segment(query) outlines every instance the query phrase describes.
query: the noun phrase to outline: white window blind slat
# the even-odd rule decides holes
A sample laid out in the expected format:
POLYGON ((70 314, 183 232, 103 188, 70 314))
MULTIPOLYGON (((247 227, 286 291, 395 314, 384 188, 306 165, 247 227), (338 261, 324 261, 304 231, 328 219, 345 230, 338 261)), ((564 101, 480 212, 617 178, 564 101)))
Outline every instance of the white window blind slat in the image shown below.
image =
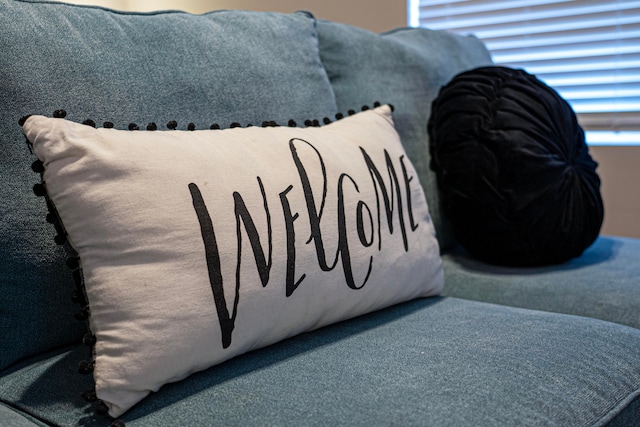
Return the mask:
MULTIPOLYGON (((425 0, 414 0, 412 13, 419 15, 412 21, 433 29, 441 29, 463 34, 473 34, 485 42, 496 64, 525 69, 556 89, 573 107, 586 131, 600 131, 596 139, 599 144, 606 135, 618 135, 617 141, 626 141, 629 135, 640 135, 640 0, 459 0, 455 1, 425 0)), ((640 145, 640 138, 635 142, 640 145)))

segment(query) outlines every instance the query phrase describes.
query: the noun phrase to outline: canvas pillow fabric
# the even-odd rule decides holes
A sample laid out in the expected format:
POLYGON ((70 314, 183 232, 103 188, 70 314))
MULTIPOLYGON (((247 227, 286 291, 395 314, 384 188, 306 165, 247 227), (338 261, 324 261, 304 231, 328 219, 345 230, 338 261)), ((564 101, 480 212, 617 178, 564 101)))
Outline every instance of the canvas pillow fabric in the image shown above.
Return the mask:
POLYGON ((22 167, 31 155, 24 144, 15 144, 24 138, 16 121, 25 114, 46 114, 63 107, 69 110, 68 119, 80 122, 88 117, 107 119, 123 130, 132 121, 145 124, 155 120, 160 128, 171 119, 177 121, 179 129, 186 129, 191 121, 201 130, 215 122, 224 128, 235 122, 260 124, 259 120, 274 120, 282 124, 289 120, 321 119, 336 113, 334 96, 320 59, 314 18, 306 13, 285 14, 237 11, 221 11, 198 15, 179 12, 131 13, 45 1, 0 0, 0 152, 0 284, 0 370, 23 357, 81 340, 82 330, 66 315, 73 306, 70 297, 74 285, 64 264, 63 254, 53 241, 54 232, 42 219, 46 214, 44 207, 29 195, 33 177, 22 167))
POLYGON ((339 23, 318 20, 318 34, 320 45, 320 54, 333 88, 338 109, 342 111, 359 108, 373 99, 382 99, 395 106, 394 117, 397 129, 409 157, 415 165, 428 200, 441 248, 445 250, 455 246, 455 240, 442 209, 434 172, 430 170, 430 158, 427 125, 431 112, 431 104, 438 94, 439 88, 460 72, 492 63, 491 58, 483 43, 476 38, 457 35, 444 31, 437 31, 421 28, 398 29, 384 34, 376 34, 366 30, 339 23))
POLYGON ((444 285, 439 250, 422 187, 394 128, 390 106, 381 106, 317 128, 259 127, 194 131, 127 131, 92 127, 61 119, 31 116, 23 128, 44 168, 43 183, 72 245, 79 254, 90 328, 95 337, 93 372, 98 397, 108 406, 110 416, 119 416, 151 391, 232 357, 300 333, 410 299, 438 294, 444 285))

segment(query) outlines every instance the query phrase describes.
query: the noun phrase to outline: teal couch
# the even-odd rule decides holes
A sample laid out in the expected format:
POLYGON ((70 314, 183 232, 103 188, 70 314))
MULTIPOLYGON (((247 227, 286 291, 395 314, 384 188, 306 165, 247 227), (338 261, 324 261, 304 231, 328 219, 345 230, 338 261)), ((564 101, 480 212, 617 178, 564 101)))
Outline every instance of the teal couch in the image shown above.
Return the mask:
POLYGON ((224 128, 235 122, 248 123, 317 120, 379 101, 393 104, 397 129, 425 190, 441 249, 446 285, 442 296, 413 300, 300 335, 238 357, 160 388, 119 418, 126 426, 301 425, 640 426, 640 240, 601 236, 581 257, 557 266, 521 269, 491 266, 475 260, 458 247, 441 210, 435 176, 429 168, 427 121, 438 90, 459 72, 492 63, 489 54, 478 39, 423 29, 401 29, 380 35, 338 23, 317 20, 305 13, 288 15, 248 12, 214 12, 199 16, 178 12, 140 14, 38 1, 0 0, 0 144, 2 155, 0 162, 0 426, 109 425, 113 420, 95 413, 95 406, 81 395, 92 388, 91 376, 78 375, 77 363, 86 356, 83 325, 72 318, 76 309, 70 297, 75 286, 62 249, 54 242, 57 230, 45 221, 47 207, 31 193, 35 178, 29 168, 33 160, 18 124, 20 117, 66 109, 73 120, 95 118, 125 129, 131 121, 140 123, 176 121, 180 127, 210 125, 212 118, 224 128))

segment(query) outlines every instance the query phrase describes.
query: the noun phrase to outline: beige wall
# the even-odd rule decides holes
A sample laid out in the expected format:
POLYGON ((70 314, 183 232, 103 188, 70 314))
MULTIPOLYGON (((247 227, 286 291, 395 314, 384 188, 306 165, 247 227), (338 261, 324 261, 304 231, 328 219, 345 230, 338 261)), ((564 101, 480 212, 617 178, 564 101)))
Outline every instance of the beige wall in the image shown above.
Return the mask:
MULTIPOLYGON (((80 0, 72 3, 95 4, 122 10, 149 11, 163 9, 182 9, 196 14, 217 9, 235 9, 268 10, 287 12, 298 10, 309 10, 319 18, 343 22, 377 31, 383 31, 407 25, 407 2, 402 0, 177 0, 80 0)), ((592 147, 591 151, 594 157, 600 164, 599 171, 602 181, 602 191, 605 204, 605 221, 602 232, 606 234, 640 237, 640 147, 592 147)))
POLYGON ((590 151, 595 160, 599 162, 598 172, 602 181, 601 188, 605 206, 605 219, 602 230, 603 234, 619 235, 640 238, 640 147, 623 147, 593 146, 590 151))
POLYGON ((380 32, 407 25, 407 2, 403 0, 76 0, 67 2, 79 4, 92 4, 121 10, 150 11, 168 9, 177 9, 195 13, 202 13, 213 10, 222 9, 240 9, 265 11, 292 12, 299 10, 311 11, 318 18, 342 22, 380 32))

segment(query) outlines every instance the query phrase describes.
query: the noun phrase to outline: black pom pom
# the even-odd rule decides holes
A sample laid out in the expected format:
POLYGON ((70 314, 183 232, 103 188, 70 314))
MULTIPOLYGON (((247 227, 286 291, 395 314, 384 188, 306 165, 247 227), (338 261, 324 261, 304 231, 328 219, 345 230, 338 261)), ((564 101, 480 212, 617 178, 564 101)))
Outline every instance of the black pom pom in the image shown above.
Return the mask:
POLYGON ((139 126, 137 124, 133 123, 129 123, 128 128, 130 131, 134 131, 139 130, 139 126))
POLYGON ((103 127, 106 129, 110 129, 114 128, 114 124, 111 122, 107 121, 103 123, 103 127))
POLYGON ((110 427, 126 427, 124 422, 118 419, 116 419, 111 423, 110 427))
POLYGON ((92 119, 88 119, 84 121, 83 120, 82 124, 96 128, 96 124, 95 121, 91 120, 92 119))
POLYGON ((335 116, 336 119, 339 120, 343 119, 344 117, 345 116, 341 113, 337 113, 335 116))
POLYGON ((221 129, 220 125, 216 123, 213 123, 210 127, 211 130, 217 130, 221 129))
POLYGON ((42 161, 38 160, 37 160, 32 163, 32 170, 37 173, 43 173, 44 171, 44 165, 42 161))
POLYGON ((171 130, 175 130, 177 128, 178 124, 175 120, 170 120, 166 125, 167 128, 171 130))
POLYGON ((366 111, 370 109, 369 106, 365 105, 364 104, 361 108, 361 111, 366 111))
POLYGON ((311 127, 313 124, 312 120, 308 119, 304 121, 304 125, 307 127, 311 127))
POLYGON ((265 128, 268 127, 269 127, 269 121, 263 121, 261 125, 261 127, 265 128))
POLYGON ((194 131, 196 129, 196 125, 194 123, 190 122, 191 123, 188 123, 187 129, 190 131, 194 131))
POLYGON ((96 337, 90 333, 88 333, 83 336, 82 344, 86 346, 93 346, 96 342, 96 337))
POLYGON ((41 197, 45 196, 46 194, 46 189, 43 183, 38 183, 33 186, 33 191, 36 196, 41 197))
POLYGON ((241 124, 237 122, 234 122, 230 124, 230 128, 237 128, 241 127, 241 124))
POLYGON ((154 122, 152 122, 148 124, 146 128, 149 131, 153 131, 157 130, 157 124, 154 122))
POLYGON ((79 269, 75 269, 72 273, 72 277, 77 288, 80 289, 82 286, 82 277, 79 269))
POLYGON ((100 401, 98 401, 97 405, 96 403, 95 411, 97 414, 102 416, 107 415, 108 411, 108 408, 104 402, 100 401))
POLYGON ((66 110, 60 109, 59 110, 55 110, 53 113, 53 117, 56 118, 65 118, 67 114, 66 110))
POLYGON ((72 292, 71 299, 74 304, 79 304, 86 305, 83 294, 79 291, 78 292, 77 290, 72 292))
POLYGON ((21 117, 18 122, 20 126, 23 126, 26 121, 30 116, 31 118, 31 115, 27 115, 22 117, 21 117))
POLYGON ((72 258, 68 258, 66 262, 67 267, 72 270, 76 270, 79 266, 80 259, 77 257, 70 257, 72 258))
POLYGON ((246 125, 246 128, 249 128, 254 126, 254 125, 250 123, 246 125))
POLYGON ((326 126, 327 125, 331 123, 331 119, 327 118, 329 117, 325 117, 323 118, 323 122, 326 126))
POLYGON ((97 400, 97 396, 95 390, 89 390, 82 393, 82 397, 86 402, 91 403, 96 402, 97 400))
POLYGON ((394 112, 395 110, 395 108, 393 104, 388 104, 391 110, 391 112, 394 112))
POLYGON ((288 126, 291 127, 296 127, 297 125, 297 123, 292 119, 291 118, 288 122, 288 126))
POLYGON ((87 375, 92 373, 93 371, 93 365, 89 362, 83 360, 78 363, 77 369, 78 371, 81 375, 87 375))
POLYGON ((58 245, 63 245, 66 243, 67 239, 66 235, 62 234, 59 234, 54 237, 54 242, 58 245))
POLYGON ((312 125, 315 127, 319 127, 320 125, 319 121, 316 119, 315 118, 312 122, 312 125))
POLYGON ((74 314, 74 318, 79 321, 87 320, 89 317, 89 313, 88 309, 85 308, 78 311, 74 314))
POLYGON ((348 111, 348 115, 351 116, 356 114, 355 110, 351 109, 349 110, 348 111))
POLYGON ((374 105, 374 108, 377 108, 381 106, 381 103, 379 101, 375 101, 373 105, 374 105))
POLYGON ((56 215, 50 212, 46 214, 46 222, 51 223, 49 224, 54 224, 56 221, 56 215))

